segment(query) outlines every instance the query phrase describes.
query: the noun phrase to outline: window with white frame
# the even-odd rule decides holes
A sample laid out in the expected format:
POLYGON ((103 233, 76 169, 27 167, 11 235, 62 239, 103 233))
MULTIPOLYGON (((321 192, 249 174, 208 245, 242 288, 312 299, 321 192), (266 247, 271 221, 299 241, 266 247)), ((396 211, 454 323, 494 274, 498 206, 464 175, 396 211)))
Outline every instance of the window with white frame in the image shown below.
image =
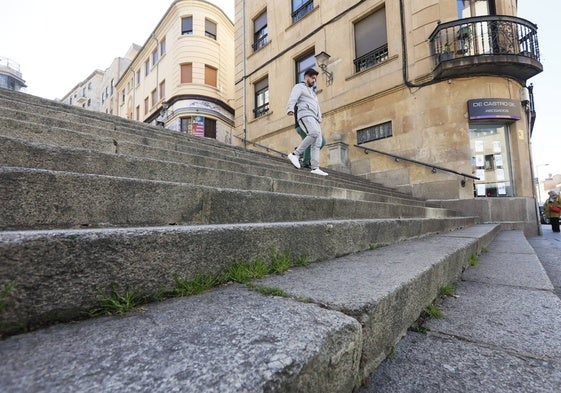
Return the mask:
POLYGON ((255 52, 268 43, 268 35, 267 16, 267 12, 266 10, 258 16, 254 21, 254 39, 253 48, 255 52))
POLYGON ((268 77, 265 77, 258 82, 254 84, 255 94, 255 106, 254 111, 255 119, 265 115, 269 112, 269 90, 268 77))

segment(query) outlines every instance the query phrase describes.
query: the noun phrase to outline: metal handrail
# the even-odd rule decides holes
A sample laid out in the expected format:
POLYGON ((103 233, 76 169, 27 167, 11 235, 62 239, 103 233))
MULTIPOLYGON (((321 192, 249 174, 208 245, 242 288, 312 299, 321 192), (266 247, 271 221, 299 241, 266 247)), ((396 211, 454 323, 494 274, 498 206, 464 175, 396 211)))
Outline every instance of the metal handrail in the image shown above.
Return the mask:
POLYGON ((285 157, 288 155, 286 153, 276 150, 264 145, 262 145, 256 142, 253 142, 245 138, 237 136, 232 134, 232 136, 244 142, 245 143, 253 145, 253 146, 262 148, 269 152, 271 151, 285 157))
POLYGON ((475 176, 456 171, 451 169, 445 168, 440 166, 422 162, 393 154, 370 148, 354 144, 356 145, 353 146, 364 150, 365 154, 368 154, 368 150, 373 152, 391 157, 397 162, 397 161, 401 160, 413 163, 431 168, 434 174, 438 170, 455 174, 461 176, 470 178, 476 180, 480 180, 480 178, 475 176))

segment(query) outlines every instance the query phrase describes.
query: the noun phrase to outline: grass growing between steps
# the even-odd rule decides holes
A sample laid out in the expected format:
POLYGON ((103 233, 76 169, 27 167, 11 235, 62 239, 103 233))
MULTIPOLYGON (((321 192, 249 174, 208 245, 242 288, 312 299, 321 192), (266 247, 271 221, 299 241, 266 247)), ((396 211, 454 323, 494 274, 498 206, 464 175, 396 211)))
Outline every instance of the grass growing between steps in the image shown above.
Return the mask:
POLYGON ((439 319, 443 318, 444 314, 443 309, 441 304, 445 297, 450 297, 455 296, 455 289, 453 285, 447 284, 439 289, 439 294, 437 298, 422 311, 418 319, 413 324, 408 330, 420 333, 426 333, 430 330, 425 326, 426 321, 430 319, 439 319))
MULTIPOLYGON (((447 297, 457 297, 454 285, 447 284, 439 289, 438 297, 428 306, 423 310, 418 318, 409 329, 409 330, 422 333, 426 333, 430 330, 424 324, 430 319, 439 319, 444 317, 444 313, 442 307, 443 300, 447 297)), ((476 267, 479 263, 479 259, 478 254, 471 254, 467 263, 469 267, 476 267)), ((481 253, 487 253, 488 251, 486 247, 482 247, 481 253)))
MULTIPOLYGON (((95 316, 119 314, 138 309, 141 304, 157 301, 162 301, 170 298, 197 295, 218 286, 233 282, 244 284, 250 289, 268 295, 286 297, 291 297, 279 289, 252 285, 250 281, 274 274, 282 274, 293 267, 308 266, 310 262, 306 256, 293 256, 272 251, 269 261, 259 258, 250 262, 236 262, 219 274, 200 274, 190 279, 183 279, 176 275, 174 279, 174 290, 168 293, 160 292, 154 295, 141 295, 132 289, 121 292, 113 289, 109 295, 99 297, 99 306, 88 312, 88 316, 95 316)), ((295 299, 304 302, 308 302, 312 300, 299 298, 295 299)), ((2 299, 0 294, 0 306, 2 299)))

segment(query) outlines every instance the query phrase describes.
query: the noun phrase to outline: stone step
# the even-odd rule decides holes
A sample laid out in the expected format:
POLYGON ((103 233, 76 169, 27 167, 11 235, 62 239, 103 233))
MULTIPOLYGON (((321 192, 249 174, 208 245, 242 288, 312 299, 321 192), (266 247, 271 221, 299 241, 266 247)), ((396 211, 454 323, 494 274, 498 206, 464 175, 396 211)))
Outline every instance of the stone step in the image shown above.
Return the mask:
POLYGON ((426 205, 421 201, 394 196, 364 187, 357 189, 347 189, 345 183, 323 179, 316 183, 307 181, 312 175, 294 175, 290 169, 286 172, 269 172, 262 168, 256 171, 244 170, 243 166, 234 164, 227 161, 197 160, 201 165, 181 163, 101 152, 84 149, 68 148, 27 142, 20 139, 0 136, 0 165, 15 167, 23 167, 106 175, 112 176, 186 183, 215 187, 267 191, 283 193, 364 200, 421 206, 426 205))
POLYGON ((121 292, 131 290, 146 297, 157 298, 159 294, 174 291, 175 277, 191 280, 202 274, 219 274, 239 261, 249 263, 260 259, 270 262, 272 253, 305 259, 311 263, 369 249, 374 244, 391 244, 407 239, 449 231, 473 225, 475 219, 466 217, 431 219, 427 218, 315 221, 158 227, 89 229, 73 230, 11 231, 0 232, 0 282, 14 288, 11 298, 17 307, 3 309, 1 325, 5 333, 39 326, 46 323, 73 319, 98 306, 99 294, 108 294, 113 290, 121 292))
MULTIPOLYGON (((145 305, 142 311, 57 326, 8 338, 0 342, 0 353, 5 361, 0 370, 0 384, 7 392, 52 391, 96 391, 111 392, 136 391, 165 392, 175 391, 198 392, 292 392, 323 393, 356 391, 366 375, 386 356, 423 309, 437 296, 439 288, 456 280, 468 264, 470 255, 476 254, 493 239, 498 230, 497 225, 479 225, 470 228, 395 244, 374 250, 353 254, 290 270, 283 275, 270 276, 254 282, 258 287, 279 289, 286 297, 270 296, 250 291, 242 285, 226 285, 199 295, 145 305)), ((106 274, 129 275, 116 255, 109 270, 105 264, 96 267, 106 274)), ((88 262, 77 269, 69 257, 58 263, 58 268, 68 274, 71 268, 83 273, 85 268, 95 269, 88 262)), ((65 298, 78 303, 83 295, 74 288, 65 298)), ((142 258, 134 264, 144 271, 145 281, 151 274, 142 258)), ((37 272, 26 281, 25 288, 34 289, 34 279, 41 279, 37 272)), ((66 278, 52 270, 48 277, 64 282, 66 278)), ((46 305, 52 302, 39 296, 34 305, 46 305)), ((169 269, 160 266, 155 277, 166 275, 169 269)), ((68 246, 67 239, 60 237, 60 244, 68 246)), ((316 236, 314 240, 323 244, 323 236, 316 236)), ((89 283, 88 275, 83 274, 83 283, 89 283)), ((92 235, 91 240, 102 241, 101 237, 92 235)), ((20 294, 18 281, 14 294, 20 294)))
POLYGON ((211 224, 259 222, 300 221, 327 219, 338 219, 430 217, 447 217, 453 214, 450 210, 388 203, 261 191, 253 191, 202 186, 184 183, 136 179, 120 177, 26 168, 0 167, 0 190, 4 201, 0 207, 0 230, 15 230, 61 228, 211 224))
MULTIPOLYGON (((77 143, 83 146, 83 132, 86 128, 106 139, 106 151, 111 151, 111 142, 115 147, 114 151, 124 152, 118 145, 127 142, 161 148, 168 150, 178 150, 206 156, 218 154, 216 157, 228 159, 244 157, 252 162, 260 162, 266 166, 271 165, 271 156, 226 145, 207 138, 201 138, 170 131, 142 123, 121 119, 121 120, 128 123, 126 127, 103 123, 104 126, 93 126, 84 121, 84 117, 89 116, 90 111, 83 110, 81 115, 72 114, 72 120, 64 126, 54 127, 56 126, 45 127, 45 123, 53 122, 56 124, 61 122, 61 114, 53 111, 50 118, 33 113, 38 110, 23 111, 19 106, 20 116, 37 118, 34 122, 24 122, 18 126, 17 121, 8 117, 4 120, 11 121, 11 125, 5 124, 4 129, 4 134, 35 141, 52 144, 54 140, 63 145, 77 139, 77 143), (74 135, 68 136, 68 132, 76 132, 77 128, 82 130, 78 138, 74 135)), ((377 188, 382 191, 389 192, 394 195, 412 198, 409 194, 399 192, 358 177, 332 172, 332 178, 337 177, 355 185, 360 184, 377 188)), ((276 159, 275 165, 286 165, 286 161, 276 159)), ((2 115, 1 96, 0 98, 0 117, 2 115)), ((131 153, 129 145, 126 152, 131 153)), ((45 111, 42 106, 39 111, 45 111)), ((14 111, 7 111, 11 114, 14 111)))

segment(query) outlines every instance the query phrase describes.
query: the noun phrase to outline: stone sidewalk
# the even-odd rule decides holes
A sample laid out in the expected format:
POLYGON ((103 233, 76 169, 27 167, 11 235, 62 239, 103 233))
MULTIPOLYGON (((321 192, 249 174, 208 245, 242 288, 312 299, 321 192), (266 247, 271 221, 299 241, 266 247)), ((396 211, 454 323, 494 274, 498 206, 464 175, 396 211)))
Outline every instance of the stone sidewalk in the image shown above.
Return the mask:
POLYGON ((360 393, 387 392, 474 392, 513 393, 546 392, 557 393, 561 391, 561 301, 554 291, 554 287, 537 255, 546 256, 554 282, 558 279, 559 267, 555 262, 560 262, 561 244, 544 226, 544 237, 526 240, 521 232, 501 232, 488 247, 488 252, 479 257, 480 265, 466 270, 456 288, 456 298, 448 298, 443 302, 444 318, 431 320, 425 325, 431 330, 426 334, 409 332, 396 348, 395 355, 382 364, 360 393))

